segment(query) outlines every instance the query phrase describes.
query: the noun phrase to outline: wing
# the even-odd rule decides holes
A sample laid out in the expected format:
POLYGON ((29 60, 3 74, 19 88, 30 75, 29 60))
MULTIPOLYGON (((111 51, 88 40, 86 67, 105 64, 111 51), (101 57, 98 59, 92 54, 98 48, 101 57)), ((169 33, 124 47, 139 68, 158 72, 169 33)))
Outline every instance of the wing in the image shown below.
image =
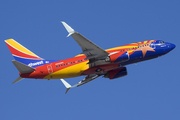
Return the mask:
POLYGON ((60 79, 67 89, 65 95, 71 88, 76 87, 78 87, 87 83, 101 76, 102 75, 92 74, 94 75, 89 75, 83 79, 83 80, 72 86, 63 79, 60 79))
POLYGON ((81 53, 86 55, 86 59, 89 59, 90 63, 91 62, 99 60, 103 60, 110 54, 104 50, 89 40, 83 36, 79 33, 74 31, 74 29, 72 29, 69 25, 64 22, 62 22, 62 23, 66 29, 69 33, 68 37, 69 36, 71 35, 79 45, 82 49, 83 52, 81 53))

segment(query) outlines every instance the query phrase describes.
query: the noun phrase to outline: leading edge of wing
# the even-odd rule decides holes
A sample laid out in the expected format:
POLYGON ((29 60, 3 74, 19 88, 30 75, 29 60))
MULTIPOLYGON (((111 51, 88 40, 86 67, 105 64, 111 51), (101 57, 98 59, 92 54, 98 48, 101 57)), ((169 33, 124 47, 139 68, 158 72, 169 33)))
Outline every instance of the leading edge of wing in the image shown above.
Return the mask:
POLYGON ((96 60, 100 59, 104 58, 103 59, 107 57, 110 54, 107 51, 103 50, 103 49, 92 42, 85 37, 83 36, 79 33, 74 31, 74 29, 72 29, 69 25, 64 22, 62 22, 62 23, 68 32, 69 33, 68 37, 69 36, 71 35, 74 39, 79 45, 82 49, 83 52, 82 53, 86 55, 87 59, 93 59, 95 58, 96 60))

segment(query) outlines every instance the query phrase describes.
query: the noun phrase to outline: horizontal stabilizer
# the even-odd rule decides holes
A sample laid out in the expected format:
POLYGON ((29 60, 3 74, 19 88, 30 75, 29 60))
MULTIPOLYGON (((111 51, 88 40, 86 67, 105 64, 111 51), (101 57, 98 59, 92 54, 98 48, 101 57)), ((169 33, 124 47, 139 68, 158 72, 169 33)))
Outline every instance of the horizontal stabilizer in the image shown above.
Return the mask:
POLYGON ((16 83, 17 82, 23 80, 21 79, 25 79, 20 76, 12 83, 12 84, 16 83))
POLYGON ((12 60, 12 62, 21 74, 27 73, 31 73, 31 72, 35 71, 35 69, 22 63, 15 60, 12 60))

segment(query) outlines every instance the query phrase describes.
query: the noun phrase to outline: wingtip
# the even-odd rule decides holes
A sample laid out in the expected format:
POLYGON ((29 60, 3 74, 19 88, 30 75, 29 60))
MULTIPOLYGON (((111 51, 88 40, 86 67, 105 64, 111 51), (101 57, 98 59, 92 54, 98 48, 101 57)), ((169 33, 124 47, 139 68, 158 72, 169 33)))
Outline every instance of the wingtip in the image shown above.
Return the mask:
POLYGON ((66 95, 67 93, 70 89, 71 88, 69 88, 68 87, 65 93, 66 95))
POLYGON ((70 84, 63 79, 60 79, 62 83, 63 83, 66 88, 70 88, 72 86, 70 84))
POLYGON ((63 21, 59 21, 63 24, 66 22, 63 21))
POLYGON ((67 89, 65 93, 65 94, 69 91, 72 86, 67 82, 63 79, 60 79, 64 85, 67 89))
POLYGON ((69 33, 67 37, 68 37, 74 33, 75 33, 74 29, 71 28, 66 22, 62 21, 61 22, 68 32, 69 33))

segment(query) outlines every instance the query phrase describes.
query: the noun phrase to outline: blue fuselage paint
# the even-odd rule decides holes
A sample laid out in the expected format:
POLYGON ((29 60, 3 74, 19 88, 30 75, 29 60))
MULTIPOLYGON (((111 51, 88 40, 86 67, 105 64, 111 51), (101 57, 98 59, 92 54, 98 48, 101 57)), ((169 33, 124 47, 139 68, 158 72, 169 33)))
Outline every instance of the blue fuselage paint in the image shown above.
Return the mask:
POLYGON ((128 61, 120 63, 123 66, 130 64, 139 62, 151 59, 156 58, 158 57, 166 54, 172 50, 176 47, 174 44, 166 42, 161 41, 163 40, 158 40, 156 41, 151 43, 150 46, 150 47, 154 49, 154 51, 147 51, 144 57, 143 58, 143 54, 142 51, 137 51, 131 55, 130 56, 128 61))

